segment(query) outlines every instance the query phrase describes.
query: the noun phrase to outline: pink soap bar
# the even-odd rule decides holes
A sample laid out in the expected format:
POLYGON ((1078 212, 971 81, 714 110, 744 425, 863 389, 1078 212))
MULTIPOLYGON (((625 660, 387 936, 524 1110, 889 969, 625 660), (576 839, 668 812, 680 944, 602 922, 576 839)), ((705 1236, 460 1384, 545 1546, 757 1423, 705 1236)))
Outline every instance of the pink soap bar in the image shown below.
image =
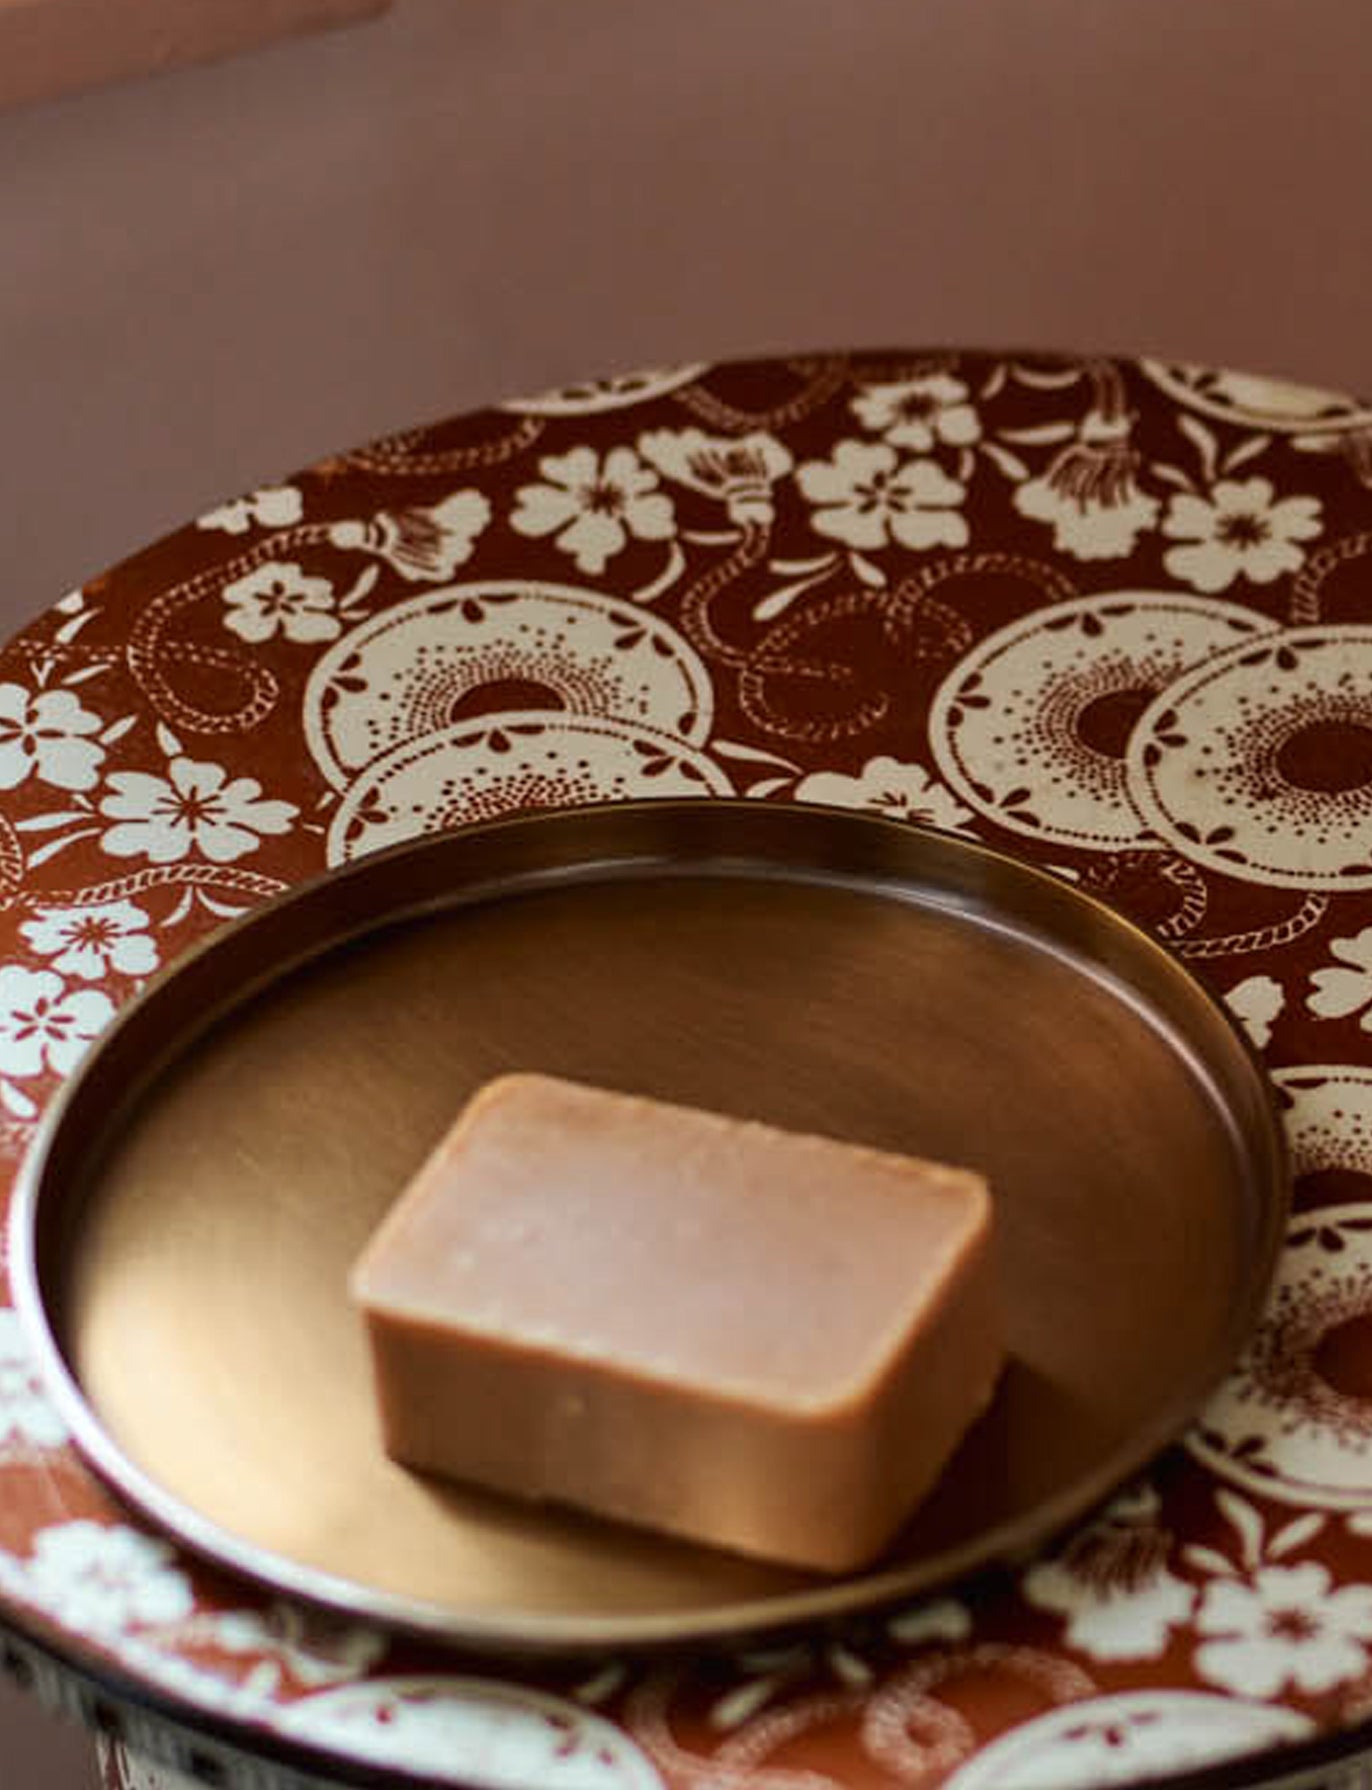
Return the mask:
POLYGON ((992 1204, 984 1180, 968 1171, 537 1075, 513 1075, 491 1082, 474 1098, 380 1226, 354 1269, 351 1286, 367 1323, 386 1450, 400 1462, 531 1499, 554 1500, 712 1545, 818 1570, 848 1570, 877 1556, 939 1475, 958 1441, 989 1399, 1004 1353, 992 1257, 992 1204))

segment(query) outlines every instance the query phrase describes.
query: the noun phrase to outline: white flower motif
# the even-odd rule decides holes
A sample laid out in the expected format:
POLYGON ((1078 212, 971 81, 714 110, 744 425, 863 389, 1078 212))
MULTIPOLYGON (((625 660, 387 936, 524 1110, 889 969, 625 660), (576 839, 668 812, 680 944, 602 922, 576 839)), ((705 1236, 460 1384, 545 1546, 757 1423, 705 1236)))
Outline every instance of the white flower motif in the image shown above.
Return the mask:
POLYGON ((539 1790, 665 1790, 655 1765, 621 1727, 567 1699, 490 1676, 458 1676, 450 1670, 445 1673, 374 1676, 359 1682, 276 1703, 277 1729, 292 1739, 347 1751, 349 1757, 371 1767, 383 1782, 393 1773, 451 1782, 454 1770, 491 1788, 537 1786, 539 1790))
POLYGON ((1246 481, 1222 480, 1213 487, 1208 498, 1183 492, 1172 496, 1161 530, 1168 539, 1185 543, 1166 551, 1163 562, 1170 573, 1206 593, 1222 591, 1241 575, 1256 583, 1269 583, 1300 568, 1306 553, 1297 543, 1312 539, 1321 532, 1321 503, 1314 496, 1291 496, 1277 500, 1270 480, 1257 476, 1246 481))
POLYGON ((951 1643, 967 1639, 972 1629, 972 1620, 967 1607, 956 1599, 942 1598, 918 1604, 896 1614, 887 1622, 887 1633, 900 1644, 913 1645, 936 1641, 951 1643))
POLYGON ((281 632, 289 641, 304 642, 331 640, 341 632, 341 623, 334 613, 335 595, 330 579, 306 576, 300 564, 271 560, 223 587, 222 596, 228 610, 223 625, 250 643, 261 643, 281 632))
POLYGON ((572 556, 580 571, 596 575, 633 538, 644 540, 670 540, 675 528, 673 501, 658 489, 659 475, 626 446, 612 447, 602 458, 590 446, 578 446, 560 456, 546 456, 538 464, 545 483, 522 486, 510 522, 514 530, 531 538, 554 534, 557 546, 572 556))
POLYGON ((34 918, 21 923, 20 931, 37 954, 53 958, 53 969, 86 981, 98 980, 111 970, 134 977, 149 974, 156 968, 159 960, 156 944, 148 933, 149 916, 129 900, 74 907, 39 907, 34 918))
POLYGON ((1270 1042, 1273 1023, 1285 1006, 1285 992, 1280 982, 1269 976, 1253 976, 1242 981, 1225 995, 1226 1003, 1243 1024, 1252 1042, 1259 1050, 1270 1042))
POLYGON ((811 519, 816 532, 859 550, 876 549, 893 540, 909 549, 965 545, 969 537, 968 524, 957 508, 966 495, 966 486, 948 476, 932 460, 900 460, 896 450, 887 443, 839 442, 829 460, 805 462, 797 471, 797 482, 804 496, 816 507, 811 519))
POLYGON ((1098 1521, 1071 1542, 1060 1557, 1035 1564, 1024 1575, 1021 1586, 1028 1602, 1066 1617, 1065 1633, 1068 1643, 1098 1659, 1157 1658, 1165 1651, 1171 1629, 1187 1620, 1197 1599, 1197 1591, 1166 1568, 1169 1537, 1155 1524, 1159 1506, 1156 1491, 1146 1486, 1127 1490, 1111 1503, 1098 1521))
POLYGON ((1065 1638, 1069 1644, 1098 1659, 1156 1658, 1164 1652, 1172 1628, 1188 1619, 1197 1595, 1195 1589, 1160 1566, 1135 1583, 1098 1581, 1057 1560, 1031 1567, 1022 1585, 1028 1602, 1066 1617, 1065 1638))
POLYGON ((391 512, 381 511, 369 522, 346 520, 330 526, 329 541, 341 549, 369 551, 386 560, 400 575, 411 581, 445 582, 470 558, 477 540, 491 519, 491 505, 483 493, 475 488, 463 488, 432 507, 414 506, 391 512))
POLYGON ((793 462, 790 452, 774 437, 758 430, 740 437, 714 437, 695 427, 683 431, 661 430, 645 433, 638 441, 638 454, 665 476, 725 503, 730 521, 740 528, 770 526, 774 518, 773 484, 790 472, 793 462))
POLYGON ((1311 972, 1316 991, 1307 998, 1308 1010, 1319 1017, 1343 1018, 1363 1008, 1360 1029, 1372 1032, 1372 927, 1367 927, 1353 937, 1333 939, 1331 946, 1332 956, 1348 967, 1330 966, 1311 972))
POLYGON ((58 1447, 65 1441, 68 1433, 64 1422, 45 1394, 42 1378, 29 1352, 20 1321, 13 1310, 0 1309, 0 1441, 26 1443, 38 1447, 58 1447))
POLYGON ((949 831, 962 831, 973 818, 972 812, 959 804, 950 792, 919 763, 904 763, 886 755, 868 760, 857 777, 834 772, 816 772, 802 779, 795 791, 795 798, 803 802, 873 810, 895 819, 919 822, 949 831))
POLYGON ((1084 419, 1074 440, 1055 457, 1044 474, 1016 487, 1013 502, 1020 514, 1053 525, 1055 547, 1084 560, 1120 557, 1133 551, 1139 532, 1155 525, 1160 507, 1158 499, 1141 491, 1135 479, 1138 457, 1129 444, 1130 419, 1093 412, 1084 419))
POLYGON ((889 443, 925 454, 939 442, 952 446, 969 446, 980 438, 981 430, 976 411, 969 402, 968 386, 948 373, 939 372, 903 380, 865 385, 850 407, 866 428, 883 435, 889 443))
POLYGON ((69 991, 63 979, 51 970, 32 970, 16 963, 0 966, 0 1074, 21 1078, 42 1074, 46 1069, 64 1075, 74 1068, 87 1046, 113 1015, 114 1005, 105 993, 89 989, 69 991))
POLYGON ((199 517, 195 526, 205 530, 220 530, 235 535, 243 534, 254 524, 270 527, 290 526, 300 521, 303 513, 302 499, 298 490, 289 485, 263 487, 229 501, 199 517))
POLYGON ((1311 419, 1335 412, 1347 405, 1346 397, 1326 390, 1233 370, 1221 370, 1211 380, 1211 389, 1241 410, 1280 417, 1311 419))
POLYGON ((98 779, 98 768, 105 755, 104 747, 90 737, 99 733, 103 725, 99 716, 84 708, 75 694, 65 688, 32 693, 19 684, 0 683, 0 789, 13 789, 35 773, 40 780, 65 789, 82 790, 92 787, 98 779))
POLYGON ((107 781, 112 792, 100 804, 100 814, 117 823, 101 835, 102 850, 115 857, 144 856, 156 864, 180 860, 197 850, 213 862, 229 862, 257 849, 263 835, 288 833, 298 811, 289 801, 263 799, 261 785, 253 778, 230 779, 223 766, 179 756, 169 760, 167 779, 143 772, 114 773, 107 781))
POLYGON ((294 1605, 274 1601, 265 1612, 231 1611, 205 1618, 199 1625, 212 1635, 216 1645, 230 1653, 268 1653, 276 1656, 299 1683, 310 1686, 334 1685, 356 1679, 385 1654, 389 1640, 381 1631, 339 1622, 294 1605))
POLYGON ((29 1564, 27 1584, 42 1608, 65 1626, 91 1635, 109 1637, 139 1625, 175 1623, 191 1615, 195 1601, 186 1575, 170 1563, 175 1556, 168 1543, 123 1525, 106 1526, 86 1518, 40 1530, 29 1564))
POLYGON ((1194 1623, 1198 1633, 1211 1637, 1196 1650, 1195 1663, 1201 1674, 1235 1693, 1270 1699, 1289 1684, 1301 1692, 1320 1693, 1362 1674, 1367 1667, 1367 1642, 1372 1641, 1372 1586, 1346 1585, 1332 1591, 1329 1571, 1320 1563, 1308 1562, 1294 1567, 1265 1566, 1247 1584, 1222 1579, 1208 1586, 1194 1623))

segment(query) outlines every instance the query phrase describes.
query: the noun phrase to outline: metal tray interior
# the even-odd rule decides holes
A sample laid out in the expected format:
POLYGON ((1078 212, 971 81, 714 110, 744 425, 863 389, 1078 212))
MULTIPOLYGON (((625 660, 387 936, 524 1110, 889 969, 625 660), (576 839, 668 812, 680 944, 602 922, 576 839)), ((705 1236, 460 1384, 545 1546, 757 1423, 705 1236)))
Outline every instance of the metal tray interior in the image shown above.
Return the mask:
POLYGON ((126 1498, 192 1547, 283 1591, 460 1643, 528 1649, 701 1641, 842 1616, 1023 1553, 1081 1513, 1177 1434, 1230 1365, 1265 1298, 1283 1228, 1288 1180, 1280 1130, 1258 1062, 1220 1006, 1145 934, 1063 882, 973 844, 872 817, 797 807, 706 801, 622 805, 523 818, 418 841, 319 879, 237 923, 163 974, 123 1014, 51 1110, 22 1182, 11 1239, 16 1298, 80 1448, 126 1498), (887 1559, 841 1581, 801 1575, 410 1475, 381 1451, 362 1333, 345 1293, 346 1270, 382 1213, 476 1085, 513 1067, 533 1068, 978 1167, 995 1188, 1013 1354, 996 1398, 887 1559))

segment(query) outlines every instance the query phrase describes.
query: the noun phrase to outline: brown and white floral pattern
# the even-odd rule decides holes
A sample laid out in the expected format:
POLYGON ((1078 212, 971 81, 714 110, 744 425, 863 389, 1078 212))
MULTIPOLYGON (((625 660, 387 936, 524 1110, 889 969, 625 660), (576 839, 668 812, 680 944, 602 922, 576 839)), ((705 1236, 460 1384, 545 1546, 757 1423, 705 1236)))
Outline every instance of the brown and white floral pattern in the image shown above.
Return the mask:
POLYGON ((1013 498, 1018 513, 1052 525, 1054 548, 1083 560, 1126 557, 1134 548, 1140 534, 1154 525, 1161 505, 1157 496, 1143 490, 1137 480, 1137 455, 1130 443, 1130 423, 1127 415, 1091 411, 1043 473, 1020 483, 1013 498))
POLYGON ((1203 494, 1184 492, 1173 494, 1162 522, 1162 533, 1177 544, 1164 552, 1164 566, 1173 577, 1207 594, 1226 590, 1240 577, 1263 585, 1302 568, 1306 555, 1302 544, 1322 533, 1319 500, 1306 495, 1277 498, 1270 480, 1256 477, 1244 480, 1223 479, 1203 494))
POLYGON ((993 1743, 948 1782, 952 1790, 1080 1790, 1142 1782, 1155 1773, 1193 1769, 1306 1737, 1312 1724, 1290 1710, 1195 1692, 1146 1690, 1091 1698, 1021 1725, 993 1743))
POLYGON ((811 521, 816 533, 862 551, 894 544, 914 550, 939 546, 960 547, 968 542, 968 528, 959 508, 966 495, 965 487, 928 458, 903 458, 889 442, 868 443, 851 440, 839 442, 828 460, 805 462, 797 471, 797 485, 814 507, 811 521))
POLYGON ((1003 828, 1064 844, 1111 851, 1141 843, 1148 835, 1125 782, 1125 752, 1135 721, 1157 691, 1168 689, 1188 666, 1273 628, 1271 623, 1229 603, 1150 592, 1119 591, 1042 608, 987 637, 960 661, 933 697, 929 723, 934 753, 945 776, 962 797, 1003 828))
POLYGON ((498 710, 539 708, 646 724, 693 742, 709 736, 714 698, 708 673, 691 645, 660 617, 587 589, 506 581, 449 585, 384 610, 355 627, 317 660, 306 683, 303 718, 310 749, 326 779, 345 790, 354 776, 393 748, 453 724, 498 710))
POLYGON ((1194 861, 1244 880, 1329 890, 1372 887, 1372 629, 1336 626, 1285 629, 1254 646, 1236 644, 1192 668, 1157 695, 1131 735, 1126 759, 1129 794, 1156 834, 1194 861))
POLYGON ((9 790, 32 778, 67 790, 88 789, 95 785, 106 752, 98 737, 104 729, 100 717, 85 707, 69 688, 30 691, 16 683, 0 683, 0 789, 9 790))
POLYGON ((674 367, 651 368, 601 377, 525 397, 507 400, 501 408, 532 415, 572 417, 592 415, 640 404, 690 384, 706 371, 706 363, 689 363, 674 367))
POLYGON ((1349 1204, 1302 1211, 1291 1226, 1279 1282, 1266 1317, 1223 1391, 1210 1404, 1192 1438, 1192 1448, 1216 1473, 1273 1498, 1330 1508, 1372 1506, 1372 1412, 1359 1371, 1358 1343, 1372 1327, 1372 1204, 1349 1204))
POLYGON ((631 540, 669 540, 675 532, 674 510, 670 498, 661 491, 658 474, 627 447, 613 447, 602 458, 592 447, 577 446, 560 456, 545 456, 538 462, 539 481, 520 487, 509 521, 515 531, 534 538, 550 536, 583 574, 600 575, 609 560, 623 551, 631 540))
POLYGON ((975 817, 919 763, 903 763, 884 755, 866 761, 856 776, 835 772, 816 772, 802 778, 794 788, 795 801, 863 809, 892 818, 916 822, 950 832, 969 831, 975 817))
POLYGON ((334 812, 328 835, 328 861, 334 865, 422 834, 529 809, 584 805, 615 800, 729 794, 729 782, 714 760, 675 735, 610 718, 569 717, 535 711, 507 711, 434 731, 402 744, 373 763, 355 780, 334 812))
POLYGON ((82 1465, 38 1387, 11 1316, 0 1317, 0 1610, 77 1668, 139 1687, 120 1721, 172 1765, 209 1759, 225 1784, 261 1787, 212 1727, 323 1774, 329 1760, 459 1782, 692 1790, 836 1790, 1118 1783, 1246 1755, 1250 1781, 1291 1773, 1278 1750, 1302 1740, 1348 1752, 1372 1740, 1372 593, 1372 406, 1235 372, 1150 362, 939 352, 833 354, 618 375, 396 435, 230 501, 59 601, 4 649, 0 673, 0 1148, 11 1174, 62 1078, 142 980, 234 915, 327 867, 419 831, 536 806, 668 793, 843 804, 976 836, 1101 893, 1165 938, 1225 1001, 1275 1071, 1298 1173, 1284 1271, 1263 1328, 1183 1445, 1035 1561, 846 1631, 693 1660, 477 1661, 323 1618, 202 1568, 118 1510, 82 1465))
POLYGON ((1145 360, 1141 370, 1173 399, 1208 416, 1253 429, 1296 432, 1345 429, 1372 423, 1372 406, 1344 394, 1236 369, 1212 368, 1194 364, 1145 360))
POLYGON ((291 485, 263 487, 216 507, 198 518, 197 526, 209 530, 221 530, 227 534, 242 535, 254 525, 277 528, 300 522, 303 512, 300 492, 291 485))
POLYGON ((339 1734, 347 1734, 349 1755, 382 1766, 431 1772, 458 1758, 475 1781, 494 1790, 520 1790, 536 1785, 542 1790, 662 1790, 662 1779, 643 1752, 626 1735, 582 1705, 504 1682, 449 1676, 379 1679, 320 1693, 297 1702, 284 1723, 285 1732, 336 1744, 339 1734))

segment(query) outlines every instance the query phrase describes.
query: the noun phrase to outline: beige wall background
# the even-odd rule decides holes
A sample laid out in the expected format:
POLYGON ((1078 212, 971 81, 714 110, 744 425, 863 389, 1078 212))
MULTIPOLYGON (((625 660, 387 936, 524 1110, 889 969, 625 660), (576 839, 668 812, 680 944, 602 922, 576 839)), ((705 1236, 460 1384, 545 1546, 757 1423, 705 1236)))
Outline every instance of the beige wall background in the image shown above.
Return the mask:
MULTIPOLYGON (((955 343, 1139 351, 1232 364, 1372 392, 1372 20, 1366 0, 427 0, 399 0, 375 23, 0 115, 0 631, 9 631, 87 576, 223 497, 369 436, 506 394, 642 363, 832 345, 955 343)), ((60 1789, 78 1766, 41 1724, 0 1696, 0 1784, 60 1789)))
POLYGON ((145 540, 231 493, 374 433, 516 390, 644 362, 834 344, 955 342, 1143 350, 1228 362, 1358 389, 1371 389, 1372 16, 1362 0, 408 0, 373 23, 0 115, 0 623, 18 621, 145 540))

